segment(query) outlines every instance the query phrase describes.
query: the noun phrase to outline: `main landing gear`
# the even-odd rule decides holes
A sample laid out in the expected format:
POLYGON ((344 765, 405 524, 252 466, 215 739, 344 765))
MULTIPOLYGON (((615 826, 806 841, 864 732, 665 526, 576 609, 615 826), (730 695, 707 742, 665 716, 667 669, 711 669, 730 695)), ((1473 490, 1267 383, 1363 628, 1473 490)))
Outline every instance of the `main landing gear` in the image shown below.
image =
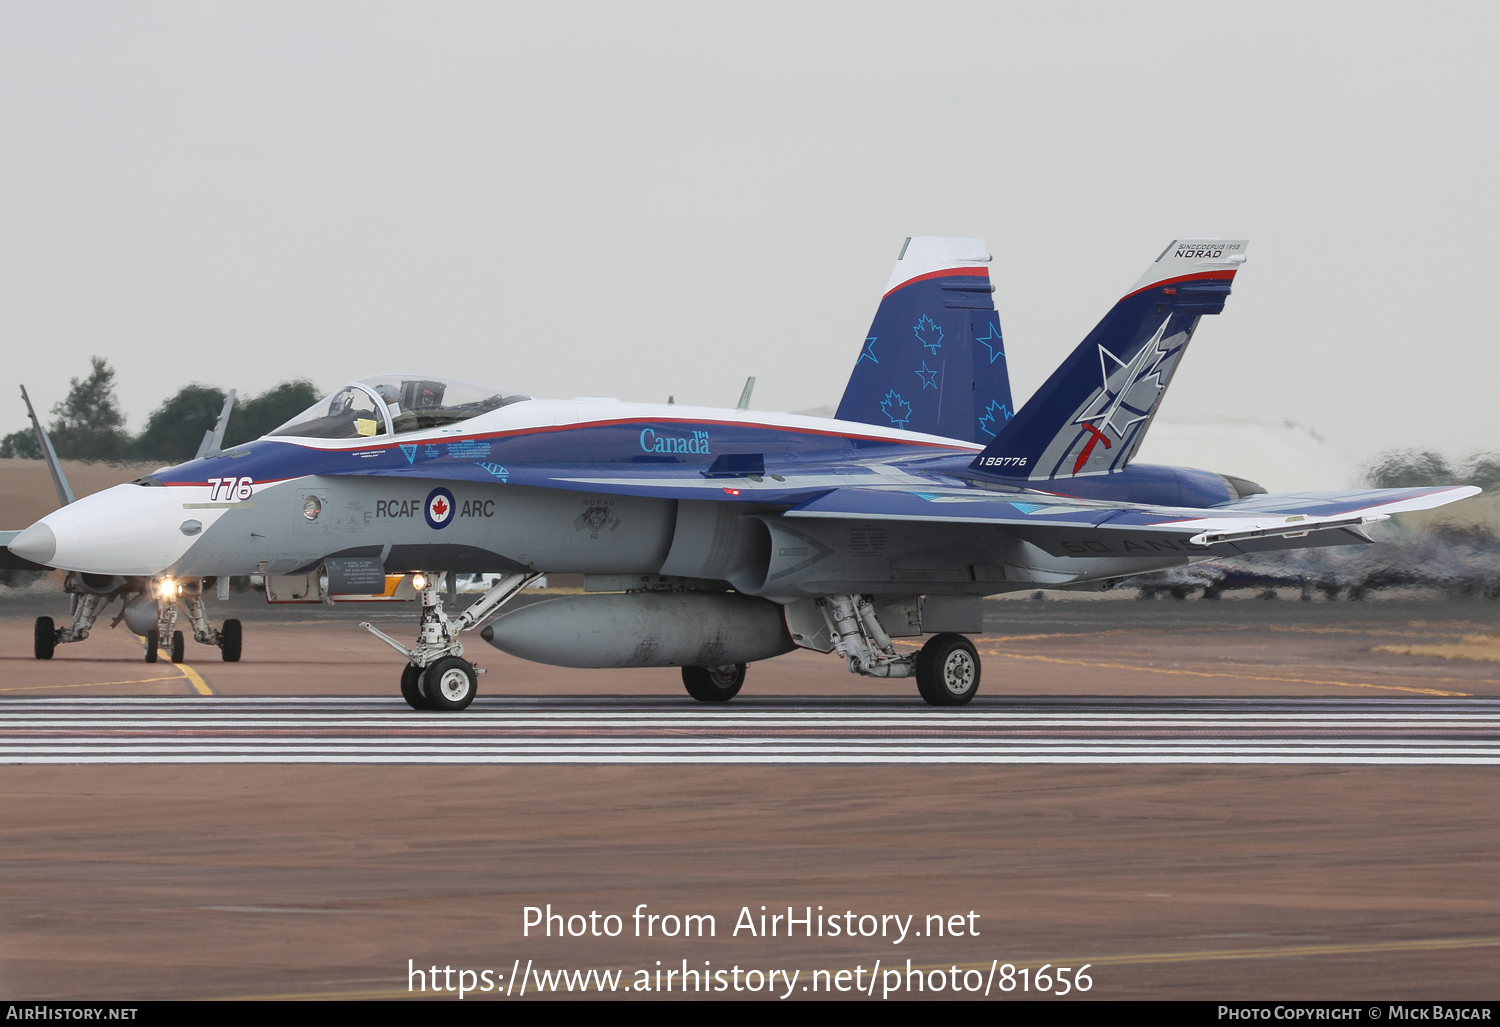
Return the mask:
POLYGON ((401 678, 401 695, 413 709, 425 711, 455 711, 467 708, 477 694, 477 674, 483 673, 463 658, 464 647, 457 639, 460 633, 476 627, 533 581, 543 575, 539 573, 510 574, 502 578, 488 592, 455 618, 449 618, 443 609, 437 576, 419 573, 412 579, 422 602, 417 645, 411 649, 365 621, 359 625, 405 656, 408 661, 401 678))
POLYGON ((224 662, 238 662, 242 651, 242 622, 229 618, 218 631, 209 622, 201 594, 202 582, 196 579, 189 581, 128 579, 118 588, 102 592, 86 591, 87 582, 80 583, 71 573, 63 586, 73 597, 73 619, 67 627, 57 628, 52 617, 37 617, 34 627, 34 657, 40 660, 51 660, 58 645, 86 640, 102 611, 116 598, 122 599, 123 609, 109 626, 113 627, 125 620, 132 631, 142 637, 144 661, 155 664, 164 648, 173 664, 185 661, 185 635, 176 628, 179 611, 185 612, 192 627, 192 636, 197 642, 219 648, 224 662))
POLYGON ((817 602, 837 652, 846 659, 850 672, 866 676, 889 678, 916 677, 920 695, 930 705, 951 706, 967 704, 977 693, 980 680, 980 659, 974 645, 960 633, 942 633, 931 637, 917 654, 898 655, 890 638, 877 619, 872 602, 867 596, 832 595, 819 598, 817 602))
POLYGON ((687 691, 693 699, 703 702, 727 702, 738 694, 746 678, 746 664, 699 667, 682 667, 682 677, 687 691))

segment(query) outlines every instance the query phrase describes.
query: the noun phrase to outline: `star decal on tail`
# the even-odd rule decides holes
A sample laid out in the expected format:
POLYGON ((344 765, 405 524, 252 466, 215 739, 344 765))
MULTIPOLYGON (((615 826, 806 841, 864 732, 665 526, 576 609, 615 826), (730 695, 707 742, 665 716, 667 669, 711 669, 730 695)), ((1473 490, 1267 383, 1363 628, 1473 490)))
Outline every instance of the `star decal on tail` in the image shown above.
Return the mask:
POLYGON ((989 352, 989 363, 994 363, 996 359, 1005 356, 1003 345, 1003 338, 997 325, 992 322, 987 324, 987 335, 976 338, 976 341, 983 344, 989 352))
POLYGON ((873 345, 877 341, 877 337, 870 337, 865 340, 864 348, 856 362, 856 366, 866 360, 876 364, 880 363, 873 352, 873 345))
POLYGON ((1152 337, 1128 363, 1099 345, 1102 385, 1096 399, 1074 423, 1080 425, 1090 436, 1075 460, 1073 473, 1077 474, 1087 463, 1097 444, 1102 442, 1106 450, 1113 447, 1106 431, 1121 440, 1132 426, 1149 418, 1165 386, 1160 364, 1172 351, 1164 345, 1165 332, 1171 319, 1167 317, 1152 337), (1120 382, 1112 392, 1111 377, 1120 382))
POLYGON ((937 370, 929 369, 924 360, 921 368, 915 372, 921 380, 921 389, 929 388, 938 389, 935 380, 937 370))

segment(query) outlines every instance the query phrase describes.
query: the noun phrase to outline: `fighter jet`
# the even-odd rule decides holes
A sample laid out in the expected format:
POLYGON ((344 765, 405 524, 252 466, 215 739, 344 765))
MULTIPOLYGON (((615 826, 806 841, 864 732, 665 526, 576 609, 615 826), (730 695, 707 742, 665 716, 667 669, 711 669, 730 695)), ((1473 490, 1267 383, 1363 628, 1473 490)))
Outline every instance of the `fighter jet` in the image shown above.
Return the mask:
MULTIPOLYGON (((71 570, 64 576, 63 589, 71 598, 72 624, 58 629, 50 616, 36 618, 33 654, 39 659, 50 659, 58 644, 86 641, 98 616, 117 598, 123 604, 111 627, 123 622, 142 639, 147 662, 156 662, 160 650, 165 649, 173 662, 183 662, 185 655, 184 633, 175 629, 177 610, 169 585, 153 582, 149 576, 98 574, 71 570)), ((77 502, 49 435, 34 410, 24 385, 20 392, 40 450, 48 468, 61 507, 77 502)), ((240 621, 227 620, 222 631, 215 631, 203 617, 192 624, 196 640, 219 646, 226 662, 239 660, 240 621)), ((236 393, 230 389, 214 427, 207 430, 194 459, 219 454, 236 393)), ((0 549, 0 566, 5 569, 46 570, 11 551, 0 549)), ((216 581, 222 598, 227 598, 228 577, 216 581)), ((0 546, 14 538, 19 532, 0 532, 0 546)))
POLYGON ((10 540, 9 551, 29 561, 84 574, 139 576, 204 623, 201 583, 210 577, 263 573, 268 587, 335 598, 376 592, 388 573, 410 573, 421 604, 411 645, 363 625, 406 658, 400 691, 414 709, 461 710, 475 698, 478 679, 462 638, 477 627, 492 646, 527 659, 569 667, 680 667, 688 694, 707 703, 732 699, 751 664, 801 648, 836 653, 856 675, 912 679, 931 705, 965 705, 978 691, 982 663, 967 634, 981 631, 979 597, 1027 588, 1106 588, 1133 574, 1245 553, 1371 542, 1360 527, 1402 511, 1441 506, 1479 491, 1473 487, 1370 490, 1276 495, 1233 475, 1133 462, 1201 318, 1221 312, 1248 250, 1246 240, 1174 240, 1015 416, 983 240, 927 237, 906 240, 833 419, 756 411, 585 399, 551 400, 424 374, 384 374, 353 381, 260 440, 187 462, 64 506, 10 540), (529 582, 546 572, 583 574, 586 594, 547 599, 493 618, 529 582), (442 607, 440 579, 458 573, 503 575, 479 600, 453 616, 442 607), (930 635, 917 651, 900 651, 892 639, 930 635))

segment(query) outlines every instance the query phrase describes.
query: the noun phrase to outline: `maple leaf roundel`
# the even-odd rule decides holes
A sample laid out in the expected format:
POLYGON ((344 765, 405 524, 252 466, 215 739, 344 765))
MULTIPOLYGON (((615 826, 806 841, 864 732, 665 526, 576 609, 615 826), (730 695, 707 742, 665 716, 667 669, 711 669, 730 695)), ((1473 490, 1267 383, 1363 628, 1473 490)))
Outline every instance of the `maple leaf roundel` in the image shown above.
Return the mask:
POLYGON ((424 510, 427 523, 432 529, 442 529, 452 522, 454 515, 454 496, 447 488, 439 487, 433 489, 427 497, 424 510))

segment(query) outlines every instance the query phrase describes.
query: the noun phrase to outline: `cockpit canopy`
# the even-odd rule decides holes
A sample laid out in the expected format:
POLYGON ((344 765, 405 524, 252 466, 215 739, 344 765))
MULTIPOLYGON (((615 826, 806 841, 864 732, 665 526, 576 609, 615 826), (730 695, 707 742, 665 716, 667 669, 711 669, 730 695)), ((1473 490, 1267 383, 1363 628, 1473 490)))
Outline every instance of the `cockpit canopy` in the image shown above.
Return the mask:
POLYGON ((353 439, 404 434, 451 425, 510 404, 531 399, 523 394, 505 394, 491 387, 453 379, 412 375, 384 375, 365 378, 341 388, 271 432, 271 436, 329 439, 353 439))

